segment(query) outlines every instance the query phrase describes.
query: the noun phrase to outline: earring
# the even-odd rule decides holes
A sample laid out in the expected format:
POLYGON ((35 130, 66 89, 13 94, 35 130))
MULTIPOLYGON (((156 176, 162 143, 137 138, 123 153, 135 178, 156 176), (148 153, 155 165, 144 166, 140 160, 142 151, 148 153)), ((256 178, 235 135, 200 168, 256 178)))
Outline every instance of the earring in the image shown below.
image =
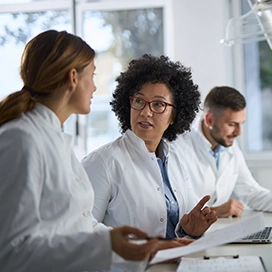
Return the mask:
POLYGON ((209 129, 212 130, 214 128, 211 126, 209 126, 209 129))

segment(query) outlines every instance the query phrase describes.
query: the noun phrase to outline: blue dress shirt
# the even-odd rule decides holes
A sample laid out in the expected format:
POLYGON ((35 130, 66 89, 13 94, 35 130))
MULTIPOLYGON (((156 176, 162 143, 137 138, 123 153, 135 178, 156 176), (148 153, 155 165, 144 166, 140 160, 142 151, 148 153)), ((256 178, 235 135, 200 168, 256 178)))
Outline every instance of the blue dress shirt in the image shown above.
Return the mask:
POLYGON ((216 164, 217 168, 218 168, 219 162, 219 156, 221 151, 222 153, 225 149, 225 147, 222 147, 224 146, 218 144, 215 148, 214 150, 209 150, 210 154, 214 157, 216 164))
POLYGON ((164 155, 163 160, 163 161, 159 158, 157 158, 157 161, 160 168, 164 184, 164 191, 166 203, 167 211, 167 225, 166 238, 172 238, 176 237, 175 233, 175 229, 177 224, 179 220, 179 209, 178 204, 172 190, 165 165, 167 164, 167 160, 165 156, 164 155))

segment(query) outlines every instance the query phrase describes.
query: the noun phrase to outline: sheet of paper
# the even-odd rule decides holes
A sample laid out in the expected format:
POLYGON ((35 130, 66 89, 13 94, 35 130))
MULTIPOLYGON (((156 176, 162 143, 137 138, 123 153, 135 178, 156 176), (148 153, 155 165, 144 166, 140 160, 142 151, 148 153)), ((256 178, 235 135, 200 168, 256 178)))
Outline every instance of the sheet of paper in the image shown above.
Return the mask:
POLYGON ((169 249, 158 251, 154 258, 151 260, 150 264, 153 264, 165 261, 171 259, 181 257, 213 247, 218 246, 232 242, 235 240, 251 234, 255 232, 260 231, 265 227, 265 223, 264 218, 261 212, 252 216, 244 218, 237 222, 224 228, 219 229, 211 232, 206 232, 204 236, 192 243, 187 246, 169 249))
POLYGON ((244 272, 260 272, 265 271, 261 259, 257 256, 240 256, 236 259, 223 257, 214 258, 207 260, 196 258, 182 258, 182 259, 176 272, 185 272, 183 271, 192 272, 201 272, 205 271, 214 272, 231 272, 235 271, 244 272))

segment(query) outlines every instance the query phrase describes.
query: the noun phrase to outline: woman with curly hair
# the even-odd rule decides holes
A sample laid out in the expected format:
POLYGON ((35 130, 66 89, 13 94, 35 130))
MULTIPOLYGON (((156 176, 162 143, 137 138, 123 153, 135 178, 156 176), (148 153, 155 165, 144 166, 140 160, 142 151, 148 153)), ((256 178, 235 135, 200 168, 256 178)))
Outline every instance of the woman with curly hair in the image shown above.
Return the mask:
POLYGON ((113 99, 110 103, 120 123, 121 131, 123 135, 112 142, 92 152, 81 161, 95 190, 95 203, 94 214, 97 219, 107 225, 115 227, 124 224, 140 227, 151 235, 162 235, 167 238, 182 237, 188 235, 193 237, 202 235, 217 218, 214 212, 208 207, 203 207, 210 197, 206 195, 198 204, 192 196, 190 184, 183 169, 175 155, 169 151, 170 147, 167 142, 175 140, 178 135, 190 130, 190 126, 199 109, 200 97, 198 86, 193 83, 190 69, 185 67, 178 62, 173 62, 167 56, 156 57, 149 55, 144 55, 139 59, 132 60, 129 65, 127 71, 123 72, 117 79, 118 84, 113 94, 113 99))

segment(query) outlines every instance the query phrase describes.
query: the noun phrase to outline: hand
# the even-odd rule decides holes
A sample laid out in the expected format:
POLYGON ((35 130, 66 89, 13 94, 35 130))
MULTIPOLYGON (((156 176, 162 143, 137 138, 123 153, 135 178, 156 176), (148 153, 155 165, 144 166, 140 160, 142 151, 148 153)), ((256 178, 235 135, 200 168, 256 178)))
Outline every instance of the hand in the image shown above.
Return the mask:
POLYGON ((234 199, 231 199, 225 203, 221 205, 216 207, 213 207, 210 209, 214 210, 219 218, 223 218, 231 216, 235 217, 239 217, 242 214, 244 207, 242 203, 234 199))
POLYGON ((185 214, 180 221, 180 224, 184 231, 189 235, 196 236, 203 235, 204 232, 217 220, 217 216, 215 211, 208 207, 203 207, 206 202, 211 198, 207 195, 202 198, 197 205, 193 208, 189 214, 185 214))
POLYGON ((138 261, 144 260, 150 257, 155 255, 158 250, 161 249, 161 241, 157 239, 152 239, 140 244, 134 243, 129 240, 129 235, 134 235, 138 237, 143 239, 147 237, 147 233, 144 232, 136 228, 127 226, 120 227, 110 230, 112 248, 114 252, 115 252, 122 257, 127 260, 138 261))

